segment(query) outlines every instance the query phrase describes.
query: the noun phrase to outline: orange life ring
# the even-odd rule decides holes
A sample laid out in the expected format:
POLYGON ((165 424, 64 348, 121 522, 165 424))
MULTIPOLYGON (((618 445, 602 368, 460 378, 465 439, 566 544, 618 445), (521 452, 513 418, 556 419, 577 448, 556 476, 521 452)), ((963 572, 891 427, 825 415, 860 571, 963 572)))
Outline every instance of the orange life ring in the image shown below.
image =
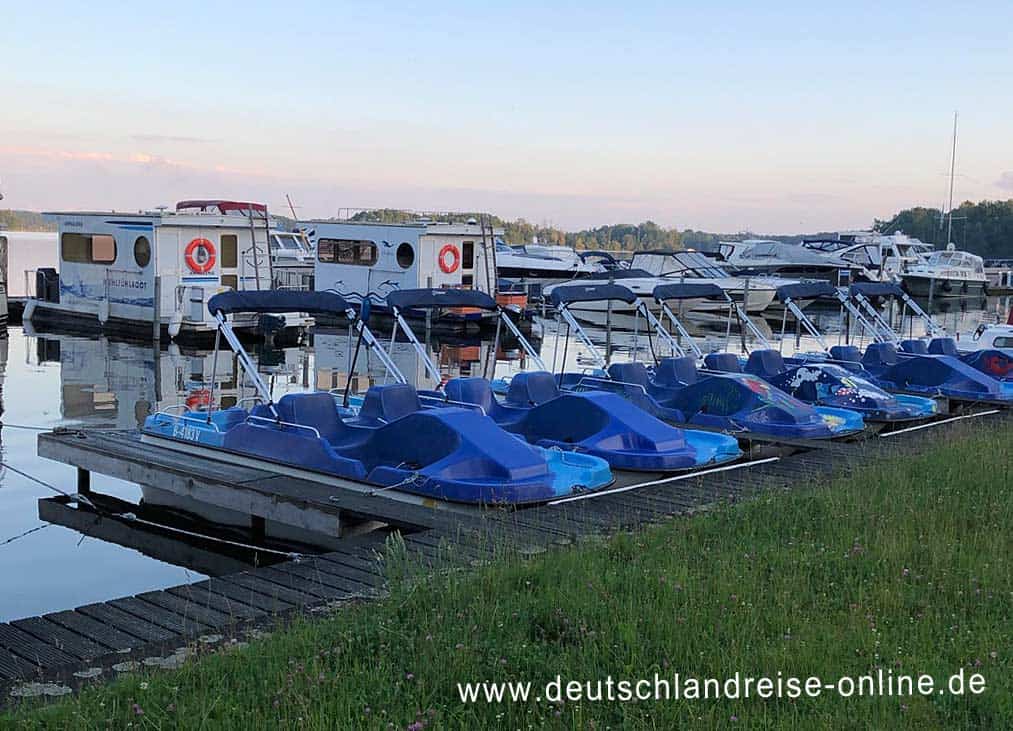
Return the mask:
POLYGON ((438 256, 438 263, 441 270, 445 273, 450 274, 455 272, 460 265, 461 259, 461 255, 459 249, 453 244, 446 244, 441 249, 438 256), (448 264, 447 257, 448 253, 450 256, 450 261, 448 264))
POLYGON ((191 271, 198 274, 205 274, 212 270, 216 262, 216 251, 214 246, 211 241, 206 238, 194 238, 187 246, 184 253, 185 262, 191 271), (198 250, 203 250, 206 258, 202 262, 197 259, 197 254, 198 250))

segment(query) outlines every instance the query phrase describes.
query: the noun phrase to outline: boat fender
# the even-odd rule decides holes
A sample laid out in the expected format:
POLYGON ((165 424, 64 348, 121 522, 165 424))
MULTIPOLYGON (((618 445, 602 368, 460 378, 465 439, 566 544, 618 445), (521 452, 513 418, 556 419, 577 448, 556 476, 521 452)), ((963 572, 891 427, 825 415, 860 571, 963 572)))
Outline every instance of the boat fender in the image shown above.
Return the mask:
POLYGON ((216 262, 216 251, 214 246, 211 241, 206 238, 199 238, 191 239, 185 250, 184 255, 186 264, 191 271, 198 274, 205 274, 212 270, 216 262), (197 258, 199 250, 204 252, 203 262, 197 258))
POLYGON ((110 313, 110 304, 108 299, 104 299, 99 302, 97 317, 98 321, 104 325, 108 321, 110 313))
POLYGON ((177 310, 171 315, 168 327, 168 333, 171 338, 176 338, 180 333, 183 320, 183 315, 181 311, 177 310))
POLYGON ((450 274, 455 272, 459 268, 461 260, 461 255, 457 245, 447 243, 441 249, 438 256, 438 261, 440 269, 445 273, 450 274))

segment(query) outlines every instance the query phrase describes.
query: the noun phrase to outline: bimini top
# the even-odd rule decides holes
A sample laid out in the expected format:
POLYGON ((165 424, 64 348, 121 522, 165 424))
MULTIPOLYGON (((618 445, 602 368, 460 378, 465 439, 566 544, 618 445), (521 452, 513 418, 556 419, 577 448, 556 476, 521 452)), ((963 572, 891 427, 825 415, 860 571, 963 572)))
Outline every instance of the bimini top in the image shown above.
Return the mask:
POLYGON ((176 212, 188 209, 198 209, 203 212, 206 212, 210 209, 215 208, 222 214, 226 214, 234 211, 243 212, 254 211, 266 215, 267 213, 267 205, 258 203, 237 201, 221 200, 187 200, 176 203, 176 212))
POLYGON ((805 282, 783 285, 777 288, 776 294, 781 303, 788 299, 796 300, 801 299, 837 298, 837 291, 835 287, 828 282, 822 281, 815 282, 805 282))
POLYGON ((389 293, 386 298, 387 304, 400 310, 413 308, 426 309, 433 309, 445 307, 474 307, 491 311, 498 309, 497 303, 486 293, 474 290, 458 289, 423 289, 414 289, 396 290, 389 293))
POLYGON ((863 282, 851 284, 849 288, 849 294, 853 296, 860 294, 866 297, 880 297, 884 296, 903 297, 903 292, 898 284, 891 282, 863 282))
POLYGON ((218 313, 229 314, 239 312, 272 313, 297 312, 311 314, 344 314, 351 308, 345 299, 338 295, 330 292, 318 291, 263 290, 261 291, 228 291, 213 296, 208 302, 208 310, 213 315, 218 313))
POLYGON ((660 303, 667 300, 702 299, 726 299, 727 295, 723 289, 714 283, 675 283, 655 286, 653 294, 656 301, 660 303))
POLYGON ((551 293, 552 304, 556 307, 565 304, 580 302, 617 300, 632 304, 637 300, 637 296, 628 288, 620 285, 612 284, 599 284, 595 285, 574 285, 560 286, 553 289, 551 293))

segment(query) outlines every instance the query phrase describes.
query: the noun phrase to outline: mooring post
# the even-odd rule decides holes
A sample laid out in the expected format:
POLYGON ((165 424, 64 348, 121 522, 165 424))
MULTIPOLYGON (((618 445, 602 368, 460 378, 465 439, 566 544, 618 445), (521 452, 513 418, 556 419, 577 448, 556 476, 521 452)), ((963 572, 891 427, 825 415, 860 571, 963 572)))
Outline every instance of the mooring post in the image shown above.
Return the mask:
POLYGON ((79 467, 77 469, 77 493, 83 495, 90 494, 91 488, 90 471, 79 467))

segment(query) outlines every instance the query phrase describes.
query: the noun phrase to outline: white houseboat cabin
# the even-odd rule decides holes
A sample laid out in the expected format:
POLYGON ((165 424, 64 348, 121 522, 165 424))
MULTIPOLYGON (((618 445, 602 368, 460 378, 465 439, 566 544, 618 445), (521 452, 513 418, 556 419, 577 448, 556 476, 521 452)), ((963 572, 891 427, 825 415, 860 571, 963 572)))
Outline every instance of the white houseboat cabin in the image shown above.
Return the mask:
MULTIPOLYGON (((110 328, 153 335, 155 324, 172 337, 210 334, 216 326, 205 305, 212 295, 227 289, 247 290, 270 289, 274 280, 267 242, 272 231, 266 207, 262 204, 216 200, 180 202, 176 211, 161 210, 133 213, 107 212, 54 212, 45 214, 59 225, 59 272, 39 270, 35 296, 27 299, 25 319, 110 328)), ((256 317, 237 318, 233 325, 241 329, 259 328, 260 320, 256 317)), ((285 327, 303 325, 306 319, 285 314, 285 327)))
POLYGON ((299 222, 316 249, 315 287, 318 291, 331 290, 356 300, 369 293, 379 305, 392 289, 459 287, 470 288, 496 295, 495 238, 503 232, 475 223, 440 223, 423 221, 401 224, 316 220, 299 222))

